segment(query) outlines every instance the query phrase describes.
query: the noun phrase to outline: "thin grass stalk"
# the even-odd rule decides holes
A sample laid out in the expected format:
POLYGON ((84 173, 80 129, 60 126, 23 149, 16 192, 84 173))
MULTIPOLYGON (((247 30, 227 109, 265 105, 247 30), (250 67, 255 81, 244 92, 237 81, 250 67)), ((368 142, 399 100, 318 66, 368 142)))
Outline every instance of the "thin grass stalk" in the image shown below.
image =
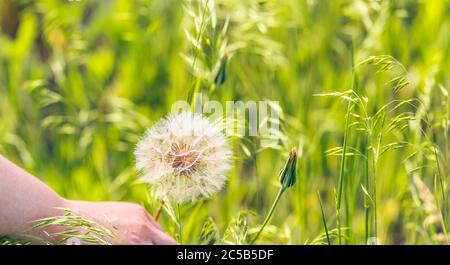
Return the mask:
MULTIPOLYGON (((445 105, 446 113, 444 131, 444 144, 445 148, 444 153, 444 165, 448 165, 444 167, 445 172, 448 172, 449 169, 448 166, 450 162, 449 159, 449 141, 448 137, 449 131, 449 123, 450 115, 449 111, 450 99, 447 92, 446 97, 446 103, 445 105)), ((442 187, 440 188, 445 191, 443 194, 443 204, 444 224, 448 226, 448 203, 446 194, 447 190, 442 187)), ((441 186, 446 186, 445 187, 446 189, 447 179, 445 178, 444 177, 445 185, 443 185, 441 181, 441 186)), ((442 174, 440 179, 441 180, 442 180, 442 174)), ((445 227, 446 229, 447 231, 447 227, 445 227)))
POLYGON ((272 205, 265 219, 258 232, 251 242, 251 245, 253 245, 259 237, 267 224, 270 220, 279 202, 282 195, 286 189, 285 187, 280 187, 280 188, 272 205))
MULTIPOLYGON (((436 196, 438 195, 434 196, 436 207, 439 213, 439 221, 442 228, 443 233, 447 238, 447 232, 445 223, 441 208, 441 203, 438 196, 436 196)), ((437 181, 438 183, 438 177, 439 176, 435 175, 434 180, 434 194, 438 194, 437 181)), ((431 226, 431 228, 434 228, 434 226, 431 226)), ((434 231, 436 229, 433 229, 433 233, 434 231)))
MULTIPOLYGON (((444 171, 446 172, 448 171, 449 155, 449 141, 448 137, 449 131, 449 121, 450 115, 449 111, 450 99, 447 90, 441 85, 440 87, 443 95, 445 98, 444 104, 445 112, 445 118, 443 122, 444 146, 445 149, 443 153, 444 155, 444 171)), ((444 224, 445 227, 442 228, 447 229, 446 225, 448 224, 448 209, 447 192, 446 187, 447 182, 446 178, 443 178, 441 172, 436 147, 434 150, 436 160, 437 168, 442 196, 442 212, 444 224)))
POLYGON ((322 200, 321 199, 320 193, 321 192, 317 191, 317 195, 320 206, 322 221, 324 228, 328 245, 331 245, 331 239, 330 241, 329 231, 328 229, 326 220, 323 208, 322 200))
MULTIPOLYGON (((369 153, 368 148, 369 136, 367 133, 366 136, 365 144, 366 144, 365 150, 364 171, 364 177, 363 182, 366 189, 369 187, 369 158, 368 160, 369 153)), ((365 218, 365 244, 367 244, 369 236, 369 228, 370 220, 369 222, 370 214, 370 199, 366 194, 364 197, 364 204, 365 212, 364 210, 365 218)))
MULTIPOLYGON (((342 195, 346 162, 347 150, 347 145, 349 130, 349 123, 350 115, 352 108, 353 104, 350 100, 347 105, 347 110, 345 118, 345 124, 344 137, 342 151, 342 155, 340 165, 339 177, 338 182, 338 191, 336 201, 336 216, 338 231, 338 243, 341 244, 342 242, 342 232, 340 219, 340 215, 342 195)), ((351 90, 354 91, 355 89, 356 73, 355 69, 354 56, 353 43, 352 41, 351 46, 352 79, 351 90)))
POLYGON ((441 207, 440 203, 438 206, 439 210, 441 208, 443 209, 439 211, 439 213, 442 219, 442 228, 446 236, 447 234, 447 226, 446 228, 447 220, 447 201, 446 190, 442 176, 440 168, 439 157, 438 157, 436 148, 434 148, 434 153, 436 161, 437 173, 439 180, 440 191, 442 195, 442 200, 443 207, 441 207))
POLYGON ((349 102, 347 108, 346 118, 345 124, 344 139, 343 144, 341 161, 340 166, 340 170, 338 184, 338 191, 337 195, 336 208, 338 232, 338 241, 340 245, 341 243, 341 230, 340 217, 341 203, 342 193, 344 182, 345 165, 346 159, 347 141, 349 125, 349 116, 351 109, 351 102, 349 102))
POLYGON ((443 96, 445 99, 443 102, 442 106, 445 110, 445 118, 443 121, 443 126, 442 124, 443 129, 444 141, 444 147, 445 149, 443 153, 444 155, 444 165, 448 165, 443 168, 448 171, 449 155, 449 138, 448 140, 449 129, 450 109, 449 111, 450 102, 450 98, 447 90, 444 86, 440 85, 441 93, 442 92, 443 96))
MULTIPOLYGON (((373 153, 372 158, 372 173, 369 180, 372 206, 371 224, 370 227, 371 230, 370 234, 370 238, 371 238, 378 241, 377 236, 378 235, 377 230, 378 232, 377 225, 377 199, 376 180, 376 176, 377 164, 378 162, 382 139, 382 135, 381 133, 378 135, 376 151, 373 153)), ((384 125, 384 120, 382 122, 384 125)))
MULTIPOLYGON (((197 78, 197 80, 193 83, 188 95, 188 103, 189 101, 191 105, 191 109, 192 111, 195 105, 195 94, 200 91, 201 82, 199 78, 197 78)), ((196 39, 197 43, 200 42, 206 23, 206 11, 208 7, 209 1, 210 0, 206 0, 206 1, 202 9, 202 16, 200 28, 199 32, 196 39)), ((194 48, 195 51, 192 65, 192 69, 195 69, 195 65, 198 57, 198 53, 197 49, 194 48)), ((194 75, 192 75, 193 79, 194 75)))

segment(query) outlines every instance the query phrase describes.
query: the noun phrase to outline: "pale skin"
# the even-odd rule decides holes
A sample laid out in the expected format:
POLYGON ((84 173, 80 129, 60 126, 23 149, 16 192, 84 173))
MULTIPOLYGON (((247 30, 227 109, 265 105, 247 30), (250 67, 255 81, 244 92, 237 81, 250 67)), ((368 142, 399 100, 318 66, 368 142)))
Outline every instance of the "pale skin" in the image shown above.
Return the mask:
POLYGON ((137 204, 122 202, 96 202, 69 200, 64 199, 39 180, 0 155, 0 235, 20 236, 27 233, 44 238, 47 233, 55 233, 67 228, 59 227, 45 228, 45 230, 33 229, 33 222, 39 219, 65 214, 60 208, 70 209, 72 213, 97 223, 111 230, 117 236, 106 240, 113 244, 176 244, 172 238, 165 234, 161 227, 147 212, 143 207, 137 204))

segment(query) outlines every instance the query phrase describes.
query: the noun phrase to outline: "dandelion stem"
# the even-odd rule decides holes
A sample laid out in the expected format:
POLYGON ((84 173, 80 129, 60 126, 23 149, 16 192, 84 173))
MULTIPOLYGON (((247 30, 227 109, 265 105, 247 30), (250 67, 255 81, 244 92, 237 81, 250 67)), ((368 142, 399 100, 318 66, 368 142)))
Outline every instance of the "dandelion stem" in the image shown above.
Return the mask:
POLYGON ((178 221, 177 219, 178 227, 178 240, 181 245, 182 243, 182 224, 181 213, 180 204, 177 204, 177 217, 178 221))
POLYGON ((265 219, 258 232, 254 238, 251 243, 251 245, 253 245, 260 235, 270 220, 278 204, 282 194, 283 194, 286 189, 285 187, 280 187, 280 188, 273 203, 271 208, 268 213, 265 219))
POLYGON ((161 213, 164 206, 164 200, 161 200, 158 208, 155 215, 155 221, 158 221, 161 213))

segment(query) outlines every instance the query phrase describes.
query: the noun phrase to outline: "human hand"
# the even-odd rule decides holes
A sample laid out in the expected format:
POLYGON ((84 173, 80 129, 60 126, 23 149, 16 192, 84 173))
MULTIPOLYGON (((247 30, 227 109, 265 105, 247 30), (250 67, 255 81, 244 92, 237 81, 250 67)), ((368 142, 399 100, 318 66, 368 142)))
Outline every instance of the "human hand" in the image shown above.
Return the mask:
POLYGON ((28 239, 27 235, 31 236, 32 243, 42 243, 40 239, 52 241, 52 235, 59 236, 67 227, 62 226, 39 228, 34 227, 36 221, 45 218, 61 216, 66 213, 60 208, 68 209, 74 214, 96 223, 111 230, 116 237, 106 239, 109 243, 116 244, 176 244, 174 240, 165 234, 162 229, 146 211, 143 207, 136 204, 121 202, 93 202, 65 200, 43 183, 5 158, 0 155, 0 235, 9 235, 15 237, 28 239))
POLYGON ((92 202, 67 200, 64 207, 71 210, 74 215, 78 215, 95 222, 110 229, 118 237, 106 240, 113 244, 128 244, 151 245, 159 244, 166 245, 176 244, 176 241, 164 233, 161 227, 147 212, 143 207, 137 204, 122 202, 92 202))

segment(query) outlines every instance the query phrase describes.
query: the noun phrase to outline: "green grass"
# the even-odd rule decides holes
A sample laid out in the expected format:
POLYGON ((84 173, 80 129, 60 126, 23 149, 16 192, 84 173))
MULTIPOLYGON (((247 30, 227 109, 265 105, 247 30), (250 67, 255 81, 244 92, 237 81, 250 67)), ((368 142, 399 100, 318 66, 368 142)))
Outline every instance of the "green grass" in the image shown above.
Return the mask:
POLYGON ((291 146, 298 149, 297 182, 280 200, 276 212, 256 243, 295 244, 365 244, 370 237, 377 237, 382 244, 436 244, 449 243, 445 238, 449 225, 448 179, 450 173, 449 134, 450 36, 449 1, 366 1, 362 0, 310 1, 304 0, 268 1, 178 1, 122 0, 110 1, 2 0, 0 7, 0 153, 40 178, 63 196, 71 199, 132 201, 143 205, 154 215, 159 203, 145 185, 139 182, 134 167, 133 149, 144 131, 170 111, 173 101, 189 99, 193 92, 199 91, 224 104, 229 100, 278 100, 282 109, 281 140, 274 148, 263 148, 259 137, 233 138, 231 142, 235 157, 226 188, 210 199, 179 207, 166 205, 159 222, 173 236, 185 243, 233 243, 250 244, 279 189, 277 174, 285 163, 291 146), (424 222, 430 214, 424 206, 429 197, 421 195, 415 175, 419 177, 432 195, 439 218, 425 227, 424 222))

